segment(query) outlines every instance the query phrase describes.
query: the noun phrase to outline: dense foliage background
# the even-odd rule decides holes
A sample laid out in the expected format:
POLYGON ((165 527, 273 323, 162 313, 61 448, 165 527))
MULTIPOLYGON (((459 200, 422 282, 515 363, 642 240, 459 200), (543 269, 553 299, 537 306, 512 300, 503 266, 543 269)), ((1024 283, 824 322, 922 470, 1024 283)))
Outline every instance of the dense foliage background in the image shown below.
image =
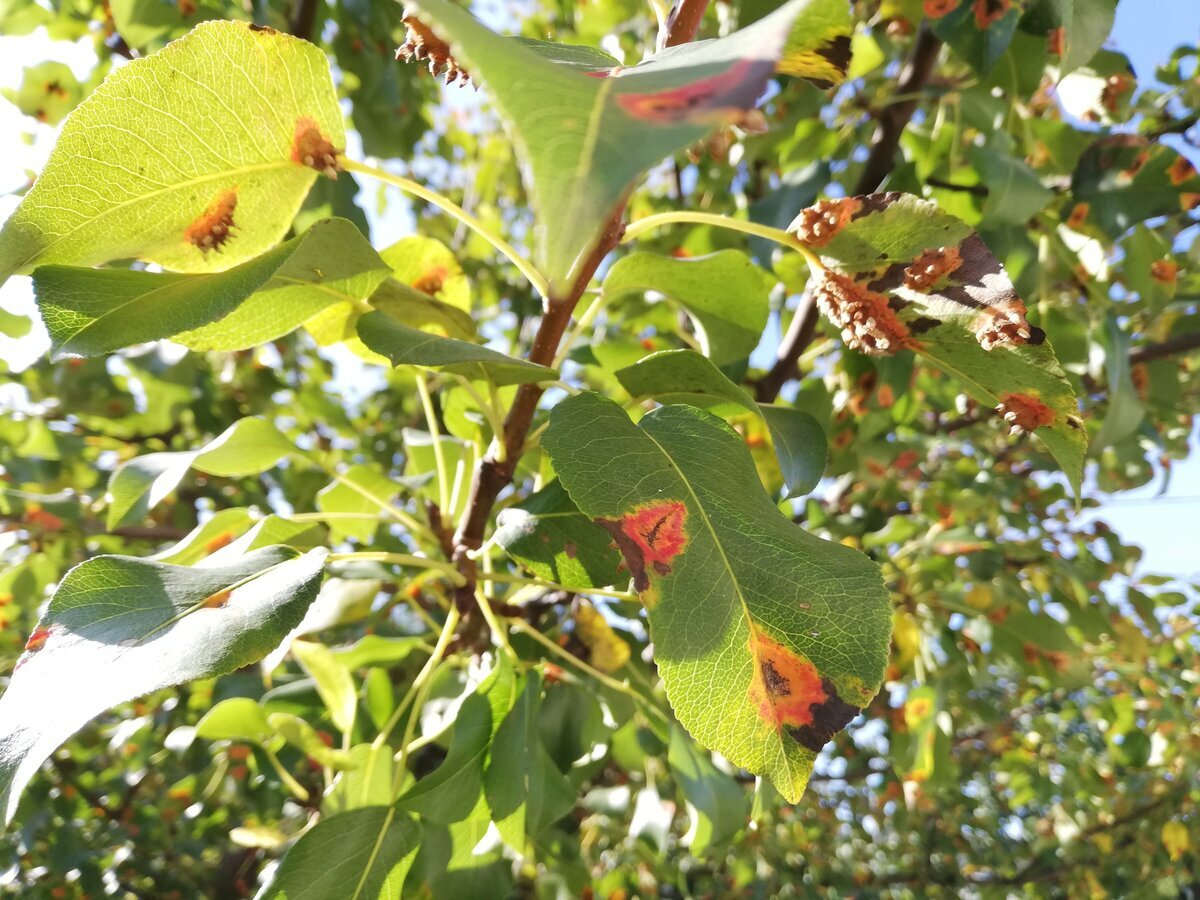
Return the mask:
MULTIPOLYGON (((863 550, 881 564, 894 607, 893 649, 884 691, 826 751, 803 799, 795 805, 690 745, 620 693, 551 665, 534 727, 579 800, 520 857, 487 835, 488 812, 427 834, 407 887, 443 896, 895 895, 1191 896, 1200 886, 1198 681, 1195 587, 1139 568, 1140 550, 1098 519, 1078 513, 1063 475, 1042 446, 965 397, 956 381, 905 354, 875 359, 845 351, 835 328, 817 319, 800 257, 739 233, 691 224, 653 232, 640 245, 685 259, 729 247, 747 249, 773 276, 772 315, 760 346, 735 375, 755 394, 811 412, 829 438, 827 476, 810 496, 784 504, 807 530, 863 550)), ((814 199, 888 189, 923 195, 977 228, 1009 272, 1080 396, 1091 447, 1084 502, 1168 479, 1192 448, 1200 393, 1200 242, 1193 227, 1200 91, 1196 35, 1147 72, 1104 45, 1116 0, 856 0, 851 80, 831 92, 785 77, 773 83, 759 120, 726 130, 657 168, 630 200, 630 218, 682 208, 785 226, 814 199)), ((203 556, 267 513, 313 510, 379 513, 330 478, 347 471, 421 515, 433 462, 412 370, 382 368, 300 330, 255 350, 201 353, 160 342, 89 360, 29 358, 41 325, 0 310, 14 369, 0 393, 0 668, 15 664, 51 591, 70 567, 101 552, 148 556, 181 541, 203 556), (158 504, 114 528, 105 490, 116 466, 143 453, 199 448, 248 415, 271 419, 319 465, 281 464, 254 478, 192 472, 158 504)), ((102 716, 62 747, 29 786, 16 824, 0 845, 0 882, 26 896, 247 897, 313 814, 337 763, 298 739, 277 752, 195 726, 218 701, 244 697, 307 722, 327 739, 337 728, 312 666, 289 659, 154 694, 102 716)), ((365 154, 440 190, 520 245, 531 224, 513 148, 481 93, 450 87, 392 56, 405 37, 399 6, 355 0, 324 3, 1 0, 0 35, 94 43, 97 65, 83 80, 51 54, 4 93, 26 116, 54 126, 111 70, 213 18, 247 19, 318 42, 334 65, 345 112, 365 154)), ((437 210, 343 173, 317 182, 294 230, 332 213, 352 220, 381 247, 414 233, 446 246, 442 283, 415 286, 468 308, 494 345, 521 357, 541 311, 533 290, 487 243, 437 210)), ((325 586, 329 616, 308 638, 339 649, 368 636, 406 637, 354 668, 365 720, 384 721, 425 658, 445 596, 436 581, 384 563, 355 562, 325 586)), ((498 30, 600 47, 631 64, 653 49, 663 4, 616 0, 535 2, 475 7, 498 30)), ((696 340, 673 306, 626 296, 606 307, 571 351, 564 377, 628 402, 610 369, 696 340)), ((599 662, 577 597, 537 590, 522 615, 565 651, 599 662)), ((636 605, 620 600, 611 617, 633 654, 613 672, 660 701, 636 605)), ((403 529, 387 523, 322 521, 312 542, 405 553, 403 529)), ((454 386, 438 395, 440 425, 471 449, 488 427, 454 386)), ((756 20, 776 4, 746 0, 709 6, 699 36, 714 37, 756 20)), ((467 641, 434 685, 429 717, 461 691, 478 649, 467 641)), ((446 750, 432 741, 413 757, 417 775, 436 769, 446 750)), ((764 436, 743 423, 746 443, 759 454, 764 436)), ((516 477, 527 484, 540 475, 536 457, 516 477)), ((547 652, 529 640, 518 648, 532 659, 547 652)))

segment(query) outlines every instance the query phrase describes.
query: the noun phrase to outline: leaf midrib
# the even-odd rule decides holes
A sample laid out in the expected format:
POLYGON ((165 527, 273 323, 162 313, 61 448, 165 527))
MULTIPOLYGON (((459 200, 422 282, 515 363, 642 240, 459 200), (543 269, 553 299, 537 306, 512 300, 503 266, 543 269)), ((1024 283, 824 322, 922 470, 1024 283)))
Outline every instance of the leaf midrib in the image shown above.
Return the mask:
POLYGON ((106 217, 127 207, 178 191, 215 181, 250 173, 268 171, 279 168, 294 168, 297 164, 289 160, 274 161, 224 170, 220 172, 182 182, 137 196, 108 207, 96 215, 86 220, 28 255, 13 268, 13 272, 20 272, 34 260, 47 254, 60 244, 69 239, 81 230, 93 225, 106 217))
MULTIPOLYGON (((760 659, 753 639, 755 631, 754 620, 741 586, 720 538, 703 504, 691 485, 689 480, 664 447, 643 427, 643 432, 659 450, 669 465, 676 473, 692 498, 707 528, 712 536, 723 564, 734 587, 735 594, 741 605, 750 634, 749 650, 752 660, 751 680, 753 684, 754 674, 760 667, 760 659)), ((782 758, 790 779, 794 780, 796 776, 787 753, 780 740, 779 744, 782 758)))

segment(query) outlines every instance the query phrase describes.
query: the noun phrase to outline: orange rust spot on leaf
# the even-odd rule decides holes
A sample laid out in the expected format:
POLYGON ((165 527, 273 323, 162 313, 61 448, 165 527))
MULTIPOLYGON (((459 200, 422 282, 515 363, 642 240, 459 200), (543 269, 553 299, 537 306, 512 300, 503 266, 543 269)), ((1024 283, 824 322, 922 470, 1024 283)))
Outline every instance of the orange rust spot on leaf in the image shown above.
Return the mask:
POLYGON ((1090 205, 1085 202, 1080 202, 1073 207, 1066 221, 1067 225, 1074 230, 1078 231, 1082 229, 1086 222, 1090 211, 1090 205))
POLYGON ((204 549, 206 554, 212 554, 232 543, 236 536, 233 531, 226 531, 217 535, 205 544, 204 549))
POLYGON ((1108 77, 1101 93, 1100 102, 1103 108, 1110 113, 1116 112, 1122 96, 1129 92, 1133 86, 1133 80, 1128 74, 1119 72, 1108 77))
POLYGON ((932 19, 938 19, 943 17, 954 11, 958 6, 960 0, 925 0, 923 7, 926 16, 932 19))
POLYGON ((215 250, 219 250, 228 239, 233 226, 233 216, 238 200, 236 188, 230 188, 219 195, 185 230, 185 237, 193 245, 205 253, 215 250))
POLYGON ((1011 430, 1014 436, 1026 432, 1032 431, 1039 427, 1048 426, 1054 422, 1055 416, 1053 410, 1039 399, 1031 394, 1007 393, 1002 396, 996 410, 1011 426, 1011 430))
POLYGON ((412 283, 412 287, 432 296, 437 294, 443 287, 449 272, 445 266, 434 266, 425 272, 412 283))
POLYGON ((430 72, 436 76, 444 74, 447 86, 459 81, 460 87, 470 83, 470 75, 454 58, 448 44, 440 38, 416 16, 408 15, 401 20, 407 29, 405 42, 396 50, 396 58, 408 62, 415 60, 427 60, 430 72))
POLYGON ((1148 401, 1149 397, 1150 378, 1148 366, 1144 362, 1140 362, 1133 365, 1130 370, 1131 380, 1138 396, 1144 402, 1148 401))
POLYGON ((749 691, 750 701, 756 705, 761 719, 775 731, 783 731, 803 746, 816 752, 858 714, 859 710, 840 699, 832 682, 821 675, 810 661, 776 641, 759 632, 753 632, 748 647, 755 664, 749 691))
POLYGON ((323 133, 315 120, 307 117, 300 117, 296 123, 290 158, 294 162, 306 166, 335 179, 339 170, 338 159, 338 151, 323 133))
POLYGON ((618 520, 600 518, 596 521, 611 533, 634 580, 636 589, 640 592, 646 591, 650 586, 647 568, 651 568, 660 576, 670 575, 672 562, 686 547, 689 538, 686 531, 687 507, 681 501, 669 500, 642 504, 618 520))
POLYGON ((189 18, 196 12, 197 8, 196 0, 177 0, 176 6, 179 13, 182 18, 189 18))
POLYGON ((1172 185, 1179 186, 1195 177, 1197 173, 1195 168, 1189 160, 1184 157, 1180 156, 1166 169, 1166 174, 1172 185))
POLYGON ((826 269, 813 294, 820 308, 829 319, 842 330, 842 336, 848 346, 865 354, 873 356, 891 356, 911 343, 908 329, 891 308, 885 295, 872 291, 852 278, 826 269))
POLYGON ((1165 259, 1153 261, 1150 266, 1150 273, 1152 278, 1161 283, 1168 285, 1176 284, 1179 267, 1175 260, 1165 259))
POLYGON ((962 258, 958 246, 928 249, 914 260, 912 264, 904 269, 905 285, 914 291, 926 292, 942 279, 956 271, 962 264, 962 258))
POLYGON ((44 510, 37 504, 29 504, 23 516, 23 523, 47 532, 60 531, 64 526, 63 520, 57 516, 44 510))
POLYGON ((24 649, 28 652, 36 652, 41 649, 46 643, 52 632, 52 628, 48 627, 37 627, 32 633, 26 643, 24 649))
POLYGON ((1200 205, 1200 192, 1193 193, 1191 192, 1185 192, 1180 194, 1180 203, 1182 211, 1190 211, 1200 205))
POLYGON ((224 607, 227 603, 232 593, 232 588, 227 588, 213 594, 200 603, 201 608, 214 609, 219 609, 224 607))
POLYGON ((1014 298, 1003 306, 984 309, 971 324, 971 328, 982 348, 987 351, 1001 345, 1022 345, 1028 343, 1039 345, 1045 341, 1045 333, 1039 328, 1030 325, 1026 317, 1026 306, 1018 299, 1014 298))
POLYGON ((811 247, 818 248, 826 246, 846 224, 850 222, 854 215, 862 209, 862 202, 855 198, 822 200, 803 210, 792 223, 789 230, 794 232, 801 241, 811 247))
POLYGON ((973 7, 976 23, 980 30, 984 30, 1004 16, 1012 6, 1011 0, 975 0, 973 7))
POLYGON ((1062 56, 1064 52, 1066 40, 1066 29, 1062 25, 1054 29, 1050 29, 1047 33, 1047 50, 1049 54, 1057 56, 1062 56))

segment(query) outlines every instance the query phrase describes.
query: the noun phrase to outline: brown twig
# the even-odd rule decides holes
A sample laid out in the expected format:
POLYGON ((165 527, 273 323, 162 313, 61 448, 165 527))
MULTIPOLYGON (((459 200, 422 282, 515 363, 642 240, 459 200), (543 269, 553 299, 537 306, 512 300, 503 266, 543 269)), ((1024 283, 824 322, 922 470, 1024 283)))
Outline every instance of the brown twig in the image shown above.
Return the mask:
POLYGON ((1200 348, 1200 333, 1184 335, 1161 342, 1142 346, 1132 349, 1129 354, 1129 360, 1131 364, 1144 363, 1169 357, 1176 354, 1189 352, 1200 348))
MULTIPOLYGON (((875 192, 895 167, 900 138, 917 108, 921 90, 928 81, 943 43, 924 24, 919 31, 909 60, 897 81, 896 94, 907 98, 900 102, 888 104, 876 112, 877 125, 868 157, 854 191, 855 195, 875 192)), ((795 375, 798 360, 815 336, 819 313, 807 290, 796 312, 796 318, 780 345, 775 363, 755 388, 759 402, 769 402, 775 399, 783 385, 795 375)))
POLYGON ((666 25, 667 33, 663 46, 669 47, 690 42, 694 39, 702 22, 710 0, 678 0, 668 17, 666 25))
MULTIPOLYGON (((474 471, 467 504, 453 538, 454 548, 452 558, 466 582, 455 590, 455 603, 465 616, 473 608, 477 581, 476 565, 470 554, 481 546, 486 526, 499 493, 511 483, 544 388, 536 384, 524 384, 519 388, 505 421, 503 435, 496 438, 504 444, 503 458, 491 451, 478 463, 474 471)), ((552 363, 576 305, 606 255, 618 245, 624 230, 625 201, 622 201, 610 216, 598 242, 582 266, 574 283, 564 295, 546 297, 543 315, 526 358, 544 366, 552 363)), ((685 43, 695 37, 709 0, 681 0, 669 19, 666 47, 685 43)))
POLYGON ((315 28, 317 11, 319 7, 319 0, 299 0, 293 14, 289 27, 290 33, 297 37, 307 40, 311 40, 315 28))

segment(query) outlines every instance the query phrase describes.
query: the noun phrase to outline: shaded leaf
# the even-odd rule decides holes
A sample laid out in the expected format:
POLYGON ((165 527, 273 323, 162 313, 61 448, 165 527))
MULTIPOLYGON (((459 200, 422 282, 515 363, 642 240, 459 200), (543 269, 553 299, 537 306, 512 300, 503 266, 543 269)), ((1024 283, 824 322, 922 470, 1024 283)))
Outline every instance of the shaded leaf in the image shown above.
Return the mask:
POLYGON ((561 480, 581 509, 611 532, 623 553, 649 617, 656 662, 676 715, 694 737, 736 764, 769 776, 791 802, 802 794, 818 750, 867 704, 882 680, 890 636, 890 606, 877 567, 857 551, 810 536, 779 512, 760 486, 750 455, 736 433, 719 419, 691 407, 667 406, 647 414, 636 427, 616 404, 593 394, 581 394, 555 406, 543 443, 561 480))
POLYGON ((555 480, 523 501, 500 511, 495 538, 511 558, 536 576, 570 588, 583 590, 616 584, 623 580, 618 571, 621 556, 610 547, 611 536, 578 510, 559 481, 555 480))
POLYGON ((415 365, 441 369, 473 379, 490 378, 498 385, 555 380, 558 376, 555 370, 523 360, 510 357, 481 345, 435 335, 405 326, 380 311, 362 316, 357 325, 358 336, 368 348, 386 357, 394 366, 415 365))
POLYGON ((748 810, 745 793, 734 779, 716 768, 707 754, 695 746, 681 729, 672 727, 667 759, 673 776, 678 783, 687 805, 690 827, 683 840, 692 853, 703 854, 707 849, 724 847, 746 824, 748 810))
POLYGON ((399 897, 421 839, 421 828, 415 819, 386 806, 366 806, 323 819, 290 848, 271 881, 258 896, 266 900, 363 900, 382 897, 399 897))
POLYGON ((263 658, 299 622, 318 589, 326 551, 314 550, 302 556, 287 548, 267 548, 223 567, 185 568, 130 557, 101 556, 77 566, 64 577, 37 627, 0 702, 0 793, 6 821, 12 818, 21 790, 52 751, 94 716, 121 702, 173 685, 230 672, 263 658))

